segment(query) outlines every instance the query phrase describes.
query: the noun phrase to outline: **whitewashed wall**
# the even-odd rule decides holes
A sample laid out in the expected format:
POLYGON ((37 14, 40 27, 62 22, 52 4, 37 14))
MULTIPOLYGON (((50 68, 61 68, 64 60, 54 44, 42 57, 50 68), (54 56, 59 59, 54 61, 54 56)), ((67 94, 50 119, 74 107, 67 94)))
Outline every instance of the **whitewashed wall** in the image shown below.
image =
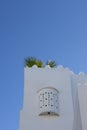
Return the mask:
MULTIPOLYGON (((80 90, 79 91, 77 96, 78 83, 82 83, 87 80, 87 76, 80 75, 76 75, 72 73, 69 69, 65 69, 60 66, 58 68, 54 68, 52 69, 48 67, 42 68, 38 68, 34 66, 35 67, 29 68, 26 67, 24 70, 24 93, 23 108, 20 113, 20 129, 18 130, 54 130, 54 129, 56 130, 87 130, 87 129, 84 128, 82 129, 82 126, 84 126, 86 127, 84 123, 82 124, 81 119, 83 119, 83 113, 80 112, 83 111, 81 101, 82 103, 84 99, 81 95, 80 90), (54 88, 58 90, 59 92, 59 108, 58 110, 59 116, 55 115, 41 116, 39 115, 40 111, 39 106, 38 91, 41 89, 49 86, 54 88), (83 98, 81 100, 80 97, 81 97, 83 98), (79 108, 79 104, 80 102, 80 106, 79 108), (79 97, 78 96, 79 94, 79 97)), ((85 95, 87 95, 87 89, 85 92, 85 95)), ((87 122, 87 114, 85 118, 87 122)), ((86 109, 85 110, 86 112, 86 109)))
POLYGON ((87 84, 84 84, 79 87, 78 88, 78 93, 79 103, 81 116, 82 126, 82 130, 87 130, 87 84))

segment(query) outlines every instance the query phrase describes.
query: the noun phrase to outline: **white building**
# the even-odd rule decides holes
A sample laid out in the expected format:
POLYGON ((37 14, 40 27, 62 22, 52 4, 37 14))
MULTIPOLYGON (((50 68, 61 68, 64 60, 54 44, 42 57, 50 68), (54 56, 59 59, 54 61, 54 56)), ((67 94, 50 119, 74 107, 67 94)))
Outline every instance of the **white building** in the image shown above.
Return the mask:
POLYGON ((31 68, 26 67, 24 70, 24 93, 23 108, 20 113, 20 129, 18 130, 87 130, 87 75, 86 75, 83 73, 75 74, 68 69, 61 66, 58 66, 58 68, 51 68, 48 66, 47 66, 44 68, 38 68, 35 66, 34 66, 31 68))

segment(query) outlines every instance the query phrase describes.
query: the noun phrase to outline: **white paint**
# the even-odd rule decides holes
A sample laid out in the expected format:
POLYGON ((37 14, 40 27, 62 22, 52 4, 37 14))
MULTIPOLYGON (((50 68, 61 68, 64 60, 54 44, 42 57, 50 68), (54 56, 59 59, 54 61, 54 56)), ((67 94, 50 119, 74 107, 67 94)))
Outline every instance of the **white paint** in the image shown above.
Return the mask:
MULTIPOLYGON (((60 66, 57 68, 52 68, 48 67, 42 68, 35 68, 37 67, 27 68, 27 66, 24 70, 24 93, 23 108, 20 113, 20 129, 18 130, 52 130, 56 129, 55 130, 61 129, 59 130, 87 130, 86 124, 85 122, 87 122, 87 114, 85 116, 85 112, 86 114, 87 112, 87 109, 82 107, 85 107, 86 98, 84 104, 83 101, 85 97, 87 98, 87 89, 84 90, 83 89, 87 87, 83 87, 81 88, 80 86, 86 82, 87 80, 87 75, 83 74, 76 75, 73 73, 68 69, 64 69, 64 68, 60 66), (55 99, 53 99, 53 103, 55 104, 53 107, 54 108, 50 108, 50 106, 45 109, 45 107, 44 106, 41 110, 40 105, 39 98, 40 94, 44 93, 46 92, 51 92, 56 94, 56 97, 58 97, 57 103, 56 105, 55 103, 55 99), (44 116, 40 116, 40 114, 46 112, 44 113, 49 112, 50 109, 50 112, 58 114, 60 116, 55 116, 55 114, 47 115, 41 114, 44 116), (82 90, 78 89, 79 88, 79 86, 82 90), (60 93, 57 93, 57 89, 58 91, 60 93), (83 94, 80 92, 83 91, 83 94), (78 91, 78 95, 77 93, 78 91), (58 106, 58 110, 57 108, 58 106), (84 114, 83 112, 84 110, 84 114)), ((47 98, 46 96, 45 94, 45 98, 47 98)), ((52 103, 51 100, 50 103, 52 103)), ((45 102, 46 103, 49 101, 45 102)))
POLYGON ((79 103, 81 116, 82 124, 82 130, 87 130, 87 85, 82 85, 84 86, 80 86, 78 89, 78 91, 79 103))

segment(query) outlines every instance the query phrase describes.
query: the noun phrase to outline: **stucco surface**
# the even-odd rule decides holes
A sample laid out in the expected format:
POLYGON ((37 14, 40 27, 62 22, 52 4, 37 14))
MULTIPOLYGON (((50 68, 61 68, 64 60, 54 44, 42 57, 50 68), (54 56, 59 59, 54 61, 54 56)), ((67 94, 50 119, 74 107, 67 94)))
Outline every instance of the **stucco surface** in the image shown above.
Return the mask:
POLYGON ((34 129, 41 130, 59 130, 57 129, 63 130, 87 130, 86 124, 84 121, 85 118, 87 122, 87 113, 86 115, 83 113, 87 111, 87 106, 86 104, 86 108, 83 109, 84 104, 83 101, 84 99, 86 102, 87 97, 87 87, 85 87, 86 89, 84 90, 77 89, 79 88, 77 87, 82 88, 78 86, 79 83, 83 83, 87 80, 87 76, 85 75, 80 74, 78 75, 73 74, 70 70, 62 68, 62 67, 52 69, 48 67, 44 68, 39 68, 35 67, 29 68, 26 67, 24 70, 24 91, 23 108, 20 113, 20 130, 36 130, 34 129), (39 107, 38 102, 39 104, 38 95, 38 91, 42 89, 43 88, 47 87, 50 86, 58 90, 59 92, 59 116, 48 116, 50 115, 44 116, 40 116, 39 113, 39 107), (83 94, 80 92, 83 91, 83 94), (78 95, 77 93, 78 91, 78 95), (85 94, 85 98, 84 96, 85 94), (83 123, 82 121, 83 119, 83 123))

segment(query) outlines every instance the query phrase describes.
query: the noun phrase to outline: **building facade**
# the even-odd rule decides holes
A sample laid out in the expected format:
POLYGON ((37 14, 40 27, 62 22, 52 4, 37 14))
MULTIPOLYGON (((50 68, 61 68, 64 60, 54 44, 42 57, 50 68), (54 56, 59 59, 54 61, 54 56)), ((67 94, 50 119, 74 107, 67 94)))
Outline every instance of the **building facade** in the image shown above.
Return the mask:
POLYGON ((35 65, 31 68, 25 67, 24 70, 24 92, 23 107, 20 113, 20 126, 19 130, 67 130, 87 130, 87 82, 87 75, 83 73, 75 74, 67 68, 63 68, 62 66, 58 66, 57 68, 49 68, 51 67, 47 66, 44 68, 37 68, 35 65))

